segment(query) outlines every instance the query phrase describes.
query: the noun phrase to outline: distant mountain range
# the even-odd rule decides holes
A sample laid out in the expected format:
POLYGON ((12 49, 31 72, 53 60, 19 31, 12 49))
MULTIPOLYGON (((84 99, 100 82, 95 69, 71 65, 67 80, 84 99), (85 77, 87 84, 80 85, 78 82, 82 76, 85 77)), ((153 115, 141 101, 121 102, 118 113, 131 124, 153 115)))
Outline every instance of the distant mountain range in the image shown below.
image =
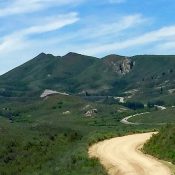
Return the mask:
POLYGON ((50 89, 71 94, 91 96, 93 95, 108 96, 123 96, 129 99, 137 100, 135 99, 145 100, 151 98, 156 98, 165 97, 169 99, 173 97, 175 93, 175 56, 151 55, 142 55, 130 57, 115 55, 109 55, 103 58, 98 58, 79 54, 71 52, 62 57, 49 54, 42 53, 33 59, 1 76, 0 79, 0 96, 3 97, 39 96, 45 89, 50 89))

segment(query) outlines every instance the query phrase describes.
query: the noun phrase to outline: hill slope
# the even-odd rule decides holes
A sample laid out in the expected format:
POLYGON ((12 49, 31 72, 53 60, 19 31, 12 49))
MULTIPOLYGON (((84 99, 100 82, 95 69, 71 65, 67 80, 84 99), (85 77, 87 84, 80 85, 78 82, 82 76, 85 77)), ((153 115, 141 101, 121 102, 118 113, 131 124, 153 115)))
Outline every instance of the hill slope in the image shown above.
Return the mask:
POLYGON ((147 142, 144 147, 144 151, 147 153, 159 158, 160 159, 166 160, 172 162, 174 165, 175 161, 175 136, 174 138, 175 132, 175 126, 173 125, 167 125, 167 126, 161 129, 159 133, 159 134, 153 136, 150 141, 147 142))
POLYGON ((51 89, 59 91, 64 91, 75 94, 106 95, 118 95, 135 100, 147 100, 150 98, 159 98, 157 99, 165 98, 169 99, 173 97, 175 92, 175 83, 174 79, 175 73, 175 56, 141 56, 127 57, 115 55, 110 55, 101 59, 74 53, 69 53, 62 57, 42 53, 30 61, 16 68, 0 77, 0 95, 5 97, 18 96, 32 96, 37 95, 46 89, 51 89))
MULTIPOLYGON (((107 58, 102 60, 94 57, 86 56, 74 53, 69 53, 62 57, 56 57, 50 54, 42 53, 30 61, 24 64, 1 76, 0 81, 1 95, 6 96, 13 96, 17 95, 19 91, 23 92, 26 91, 33 92, 40 91, 47 88, 51 88, 56 90, 60 90, 67 91, 71 93, 79 93, 83 91, 83 90, 88 91, 92 91, 99 88, 99 92, 105 90, 105 87, 110 86, 112 80, 113 80, 116 73, 107 63, 107 58)), ((122 61, 115 58, 115 62, 122 61)))

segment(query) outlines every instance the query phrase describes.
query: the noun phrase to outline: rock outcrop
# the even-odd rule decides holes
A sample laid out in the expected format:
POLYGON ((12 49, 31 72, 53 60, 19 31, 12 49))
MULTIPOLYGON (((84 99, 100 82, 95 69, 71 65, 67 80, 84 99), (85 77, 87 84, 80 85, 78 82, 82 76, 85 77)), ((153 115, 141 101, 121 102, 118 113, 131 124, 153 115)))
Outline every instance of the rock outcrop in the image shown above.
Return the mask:
POLYGON ((128 57, 124 57, 116 55, 110 55, 106 57, 105 56, 104 63, 108 65, 108 67, 114 71, 116 73, 122 75, 124 75, 130 72, 133 68, 135 64, 136 63, 129 58, 128 57))

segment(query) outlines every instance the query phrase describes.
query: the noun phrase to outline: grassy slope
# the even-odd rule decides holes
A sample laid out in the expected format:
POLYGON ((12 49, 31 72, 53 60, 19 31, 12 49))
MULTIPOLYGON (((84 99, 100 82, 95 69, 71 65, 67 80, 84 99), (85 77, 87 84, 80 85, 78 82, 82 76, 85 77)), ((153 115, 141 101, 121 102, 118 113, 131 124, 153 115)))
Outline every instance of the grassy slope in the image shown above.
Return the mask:
POLYGON ((55 56, 42 53, 34 59, 0 77, 0 94, 10 96, 15 96, 26 95, 33 96, 47 88, 74 93, 80 92, 84 90, 89 90, 97 94, 123 95, 122 92, 135 88, 140 91, 132 98, 135 100, 140 100, 147 102, 151 98, 157 99, 166 97, 166 101, 171 104, 175 102, 172 97, 175 94, 169 94, 167 90, 175 88, 174 75, 175 77, 175 56, 136 56, 131 58, 135 63, 135 65, 130 73, 123 76, 116 74, 110 65, 116 62, 119 64, 123 57, 113 55, 100 59, 73 53, 69 53, 63 57, 55 57, 55 56), (159 87, 163 87, 163 92, 161 95, 159 87))
POLYGON ((175 163, 175 129, 175 125, 167 125, 167 126, 161 129, 159 133, 160 134, 155 135, 145 144, 143 149, 145 153, 151 154, 152 155, 160 159, 166 160, 170 162, 175 163))
POLYGON ((144 123, 148 123, 150 124, 155 123, 153 124, 160 123, 175 123, 175 108, 168 108, 167 110, 159 111, 161 110, 157 111, 154 111, 148 114, 143 115, 139 116, 136 116, 130 119, 129 121, 133 122, 144 123))
POLYGON ((157 56, 153 55, 153 56, 146 55, 144 56, 136 56, 131 58, 135 61, 135 65, 133 69, 130 74, 127 74, 124 78, 127 83, 128 81, 128 85, 127 88, 130 89, 136 89, 140 90, 136 93, 136 95, 132 97, 135 100, 140 100, 144 102, 148 102, 151 99, 156 99, 154 100, 163 99, 168 103, 175 103, 175 101, 171 97, 175 95, 174 94, 170 94, 168 93, 168 89, 173 89, 175 86, 174 75, 175 77, 175 68, 174 70, 175 64, 175 56, 162 56, 157 55, 157 56), (160 88, 163 87, 163 93, 161 94, 160 88))
POLYGON ((56 97, 51 97, 44 101, 40 100, 29 102, 8 102, 0 104, 0 109, 7 108, 13 112, 17 112, 18 116, 14 118, 12 123, 7 119, 3 117, 0 118, 0 165, 0 174, 10 175, 14 174, 21 175, 35 175, 33 174, 52 175, 56 174, 65 175, 72 175, 85 174, 83 175, 105 174, 105 172, 97 160, 92 160, 88 159, 87 150, 89 145, 103 139, 115 136, 144 130, 144 127, 128 126, 123 127, 119 122, 122 116, 129 115, 124 112, 122 115, 116 112, 118 106, 112 105, 95 104, 93 103, 84 101, 76 97, 54 96, 56 97), (95 118, 88 118, 84 117, 84 111, 81 109, 89 103, 93 108, 97 108, 98 112, 95 118), (71 115, 64 115, 61 113, 67 110, 71 111, 71 115))
MULTIPOLYGON (((132 72, 125 77, 127 80, 131 82, 132 81, 136 82, 135 87, 138 84, 146 85, 146 87, 149 87, 158 83, 164 80, 168 79, 173 80, 173 76, 175 73, 174 66, 175 68, 175 56, 163 56, 155 55, 151 56, 147 55, 139 56, 132 57, 133 61, 135 61, 135 65, 133 68, 132 72), (144 80, 144 81, 141 80, 145 79, 144 80)), ((133 85, 132 82, 131 85, 133 85)))
POLYGON ((16 96, 20 90, 23 94, 27 92, 30 93, 37 91, 41 91, 47 88, 68 91, 70 92, 75 90, 78 85, 74 78, 75 77, 85 70, 95 62, 96 62, 97 58, 90 57, 77 54, 71 53, 68 54, 63 57, 55 57, 55 56, 42 53, 30 61, 16 68, 2 76, 1 75, 0 82, 0 93, 4 89, 10 93, 14 93, 11 95, 16 96))
MULTIPOLYGON (((12 118, 13 123, 3 117, 0 118, 0 174, 5 175, 36 175, 34 174, 51 175, 57 174, 66 175, 70 175, 86 174, 90 175, 99 174, 105 174, 104 170, 99 164, 97 160, 88 160, 87 149, 89 145, 103 139, 116 136, 144 130, 146 128, 152 128, 155 126, 124 126, 118 122, 123 117, 130 114, 126 113, 120 114, 116 112, 120 106, 99 104, 84 101, 76 97, 55 96, 43 101, 39 99, 28 99, 24 98, 18 102, 18 99, 11 98, 9 103, 3 98, 0 99, 0 111, 4 108, 11 108, 10 112, 16 113, 19 115, 12 118), (95 118, 85 118, 82 108, 90 103, 93 108, 98 108, 98 113, 95 118), (68 110, 72 111, 70 115, 64 116, 62 113, 68 110)), ((165 88, 173 88, 174 84, 173 78, 175 73, 174 69, 174 56, 164 58, 164 56, 141 56, 135 57, 136 64, 131 73, 119 79, 110 69, 107 69, 103 63, 95 58, 72 54, 65 56, 65 60, 59 57, 42 54, 33 60, 1 77, 0 86, 0 92, 4 88, 8 91, 19 95, 21 91, 29 93, 34 96, 40 94, 35 94, 34 90, 39 92, 43 89, 53 87, 50 89, 66 90, 72 92, 93 88, 101 91, 113 87, 111 90, 112 94, 117 94, 121 89, 123 90, 141 87, 142 91, 133 98, 137 100, 143 100, 153 98, 164 98, 166 96, 168 102, 171 96, 172 105, 174 101, 173 96, 168 95, 167 92, 160 94, 160 90, 154 90, 154 87, 159 86, 163 81, 170 80, 165 88), (155 75, 161 78, 150 78, 155 75), (172 68, 173 72, 169 73, 172 68), (165 72, 165 76, 161 74, 165 72), (142 81, 143 77, 146 80, 142 81)), ((154 122, 167 121, 167 119, 174 120, 173 115, 173 111, 168 111, 165 114, 154 112, 150 115, 155 115, 154 122), (164 115, 168 115, 165 120, 164 115)), ((163 155, 162 158, 171 159, 167 155, 163 155)), ((174 145, 167 140, 168 144, 172 145, 171 150, 174 145)), ((166 139, 166 133, 161 133, 164 134, 166 139)), ((150 116, 151 121, 153 116, 150 116)))

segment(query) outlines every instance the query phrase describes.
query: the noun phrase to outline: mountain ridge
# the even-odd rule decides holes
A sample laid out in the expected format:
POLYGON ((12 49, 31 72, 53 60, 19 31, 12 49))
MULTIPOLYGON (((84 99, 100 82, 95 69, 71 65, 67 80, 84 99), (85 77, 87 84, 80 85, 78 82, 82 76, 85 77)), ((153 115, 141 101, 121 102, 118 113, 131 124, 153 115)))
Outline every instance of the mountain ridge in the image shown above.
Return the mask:
POLYGON ((129 57, 112 54, 101 58, 93 57, 71 52, 70 52, 63 56, 55 56, 51 54, 41 53, 31 60, 8 72, 0 77, 0 96, 12 96, 35 95, 39 96, 39 93, 46 89, 51 89, 66 92, 72 94, 82 94, 82 92, 88 92, 84 94, 97 95, 108 95, 117 96, 115 95, 126 96, 126 91, 133 91, 133 89, 137 89, 137 93, 127 93, 127 96, 132 99, 143 98, 147 98, 150 96, 160 96, 160 90, 162 86, 165 95, 173 95, 168 93, 168 90, 174 89, 175 83, 173 78, 175 74, 175 55, 144 55, 129 57))

